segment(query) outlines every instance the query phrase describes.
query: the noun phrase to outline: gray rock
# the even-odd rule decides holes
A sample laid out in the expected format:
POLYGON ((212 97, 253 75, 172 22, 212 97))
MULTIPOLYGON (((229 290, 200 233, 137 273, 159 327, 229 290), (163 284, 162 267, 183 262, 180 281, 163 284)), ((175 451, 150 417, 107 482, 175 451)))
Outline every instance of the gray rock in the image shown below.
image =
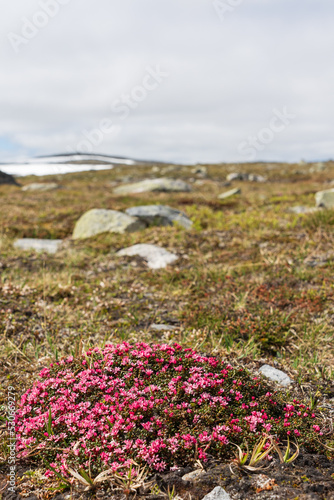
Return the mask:
POLYGON ((303 214, 312 213, 318 210, 318 209, 313 207, 299 206, 294 206, 296 207, 291 207, 287 210, 291 213, 298 214, 303 214))
POLYGON ((238 180, 243 181, 243 180, 247 180, 248 176, 248 174, 244 174, 235 172, 228 174, 226 178, 227 181, 230 182, 238 180))
POLYGON ((266 182, 267 180, 267 178, 263 176, 255 174, 249 174, 247 180, 251 182, 266 182))
POLYGON ((223 193, 218 196, 218 199, 226 199, 231 197, 237 195, 241 194, 241 190, 240 188, 236 188, 223 193))
POLYGON ((5 184, 14 185, 18 185, 18 184, 15 178, 11 175, 4 172, 0 171, 0 185, 5 184))
POLYGON ((151 324, 150 327, 150 329, 158 331, 170 331, 175 330, 178 328, 172 325, 158 324, 151 324))
POLYGON ((38 191, 43 192, 53 190, 59 188, 59 185, 56 183, 51 182, 49 183, 33 183, 26 185, 22 187, 22 191, 38 191))
POLYGON ((321 191, 316 193, 315 198, 317 207, 332 208, 334 207, 334 189, 330 189, 330 190, 321 191))
POLYGON ((255 174, 242 173, 238 173, 234 172, 235 173, 228 174, 226 178, 227 181, 235 181, 237 180, 241 181, 260 182, 266 182, 267 178, 263 176, 255 174))
POLYGON ((277 382, 282 386, 286 386, 290 385, 293 381, 289 376, 282 371, 270 366, 271 365, 263 365, 259 370, 261 374, 273 381, 277 382))
POLYGON ((118 211, 102 209, 92 209, 85 213, 76 223, 73 233, 73 239, 77 239, 88 238, 98 234, 106 232, 117 233, 133 232, 139 230, 144 229, 145 225, 138 219, 118 211))
POLYGON ((197 479, 201 476, 206 474, 206 472, 204 470, 198 469, 182 476, 182 480, 187 481, 193 481, 197 479))
POLYGON ((135 183, 123 186, 120 186, 114 189, 114 193, 123 195, 157 191, 164 192, 187 192, 191 191, 191 187, 183 181, 169 178, 158 178, 156 179, 149 179, 135 183))
POLYGON ((222 487, 218 486, 217 486, 208 494, 204 497, 203 498, 202 500, 232 500, 232 498, 230 496, 222 487))
POLYGON ((142 221, 149 226, 155 225, 162 226, 172 226, 175 221, 182 226, 187 229, 191 228, 193 223, 184 213, 176 209, 167 206, 159 205, 149 205, 145 206, 132 207, 126 210, 127 214, 134 217, 138 217, 142 221))
POLYGON ((153 269, 157 269, 164 268, 169 264, 173 263, 178 259, 177 255, 171 253, 165 249, 154 245, 146 244, 138 244, 121 250, 116 254, 119 256, 139 256, 143 258, 147 263, 149 268, 153 269))
POLYGON ((14 247, 18 249, 25 250, 34 250, 38 252, 46 252, 51 254, 55 254, 59 249, 62 243, 62 240, 50 240, 25 238, 23 239, 19 239, 14 243, 14 247))
POLYGON ((204 177, 208 176, 207 175, 207 167, 200 165, 197 166, 191 170, 192 173, 199 176, 204 177))

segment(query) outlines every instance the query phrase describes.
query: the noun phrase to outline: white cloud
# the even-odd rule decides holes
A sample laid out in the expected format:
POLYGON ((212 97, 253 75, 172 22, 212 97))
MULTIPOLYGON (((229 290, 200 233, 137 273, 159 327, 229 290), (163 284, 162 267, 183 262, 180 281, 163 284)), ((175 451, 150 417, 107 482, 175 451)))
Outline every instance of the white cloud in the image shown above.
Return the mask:
MULTIPOLYGON (((141 82, 147 66, 158 64, 171 74, 169 78, 120 124, 120 132, 115 136, 107 137, 97 150, 104 153, 170 161, 230 161, 243 160, 238 151, 238 144, 268 125, 273 109, 285 106, 297 116, 291 125, 261 152, 262 159, 280 160, 317 159, 334 157, 333 121, 334 105, 331 95, 334 82, 334 71, 331 64, 334 45, 333 19, 334 5, 332 0, 244 0, 222 22, 216 14, 211 0, 170 0, 164 3, 153 0, 98 0, 70 0, 16 55, 7 38, 9 32, 21 33, 23 17, 31 20, 40 7, 40 0, 0 0, 3 14, 0 20, 1 45, 0 116, 0 135, 17 144, 17 153, 36 154, 63 152, 69 144, 76 145, 82 136, 82 130, 95 128, 103 118, 110 116, 110 107, 115 100, 141 82)), ((0 149, 0 161, 9 155, 0 149)))

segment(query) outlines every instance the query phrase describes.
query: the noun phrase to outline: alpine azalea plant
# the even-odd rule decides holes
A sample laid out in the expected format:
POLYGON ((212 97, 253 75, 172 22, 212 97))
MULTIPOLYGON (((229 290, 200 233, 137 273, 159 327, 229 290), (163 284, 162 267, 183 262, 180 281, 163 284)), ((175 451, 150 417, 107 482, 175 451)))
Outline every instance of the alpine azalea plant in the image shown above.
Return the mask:
POLYGON ((134 345, 125 342, 119 345, 106 345, 104 349, 94 348, 78 359, 66 358, 42 370, 39 380, 22 396, 16 418, 17 442, 19 457, 31 456, 40 450, 51 467, 45 474, 52 476, 55 471, 70 478, 69 469, 89 468, 95 476, 104 470, 123 471, 135 462, 154 471, 162 472, 212 457, 223 459, 234 455, 235 445, 256 443, 263 435, 275 436, 277 442, 290 436, 311 447, 317 442, 321 429, 316 423, 314 414, 303 404, 297 401, 285 405, 280 394, 271 393, 267 383, 242 369, 236 369, 219 358, 202 355, 178 345, 149 345, 141 342, 134 345))

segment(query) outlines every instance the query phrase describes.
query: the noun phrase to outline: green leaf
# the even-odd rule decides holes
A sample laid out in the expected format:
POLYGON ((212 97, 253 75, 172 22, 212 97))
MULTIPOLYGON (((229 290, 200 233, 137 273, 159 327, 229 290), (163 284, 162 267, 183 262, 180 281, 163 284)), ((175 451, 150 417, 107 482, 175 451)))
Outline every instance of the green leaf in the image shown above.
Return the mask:
POLYGON ((52 428, 52 419, 51 408, 49 408, 49 414, 48 418, 47 431, 49 435, 53 435, 54 434, 52 428))
POLYGON ((93 481, 86 472, 82 469, 80 469, 79 472, 80 474, 89 484, 94 485, 94 482, 93 481))

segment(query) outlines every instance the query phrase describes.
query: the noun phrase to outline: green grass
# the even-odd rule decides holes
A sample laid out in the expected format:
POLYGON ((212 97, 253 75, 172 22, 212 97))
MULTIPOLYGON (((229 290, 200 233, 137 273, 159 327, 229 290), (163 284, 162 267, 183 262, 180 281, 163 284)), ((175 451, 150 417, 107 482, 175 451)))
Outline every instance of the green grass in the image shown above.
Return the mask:
MULTIPOLYGON (((233 186, 243 189, 240 197, 222 202, 216 196, 228 188, 222 186, 228 172, 239 170, 263 174, 263 165, 208 165, 208 179, 201 184, 194 184, 192 193, 155 193, 151 195, 115 196, 110 183, 119 183, 120 176, 129 175, 135 181, 154 176, 152 166, 118 167, 111 171, 89 172, 47 177, 48 180, 60 182, 62 189, 43 193, 27 193, 14 186, 0 186, 2 207, 0 215, 1 282, 0 287, 0 358, 2 362, 1 382, 12 380, 23 389, 40 368, 52 359, 78 351, 81 345, 101 345, 107 340, 181 341, 190 346, 222 353, 235 359, 244 358, 278 361, 281 367, 302 384, 314 384, 333 394, 334 337, 333 270, 334 211, 323 211, 305 215, 290 214, 288 208, 295 205, 314 206, 314 192, 324 188, 334 173, 334 164, 330 163, 323 173, 301 175, 292 173, 300 166, 278 164, 265 174, 270 178, 268 183, 235 182, 233 186), (124 210, 129 207, 148 203, 165 204, 185 211, 195 224, 189 232, 179 227, 154 227, 131 234, 104 234, 84 241, 72 241, 71 236, 75 222, 84 212, 94 207, 124 210), (117 249, 138 243, 158 244, 178 254, 179 262, 165 270, 150 271, 141 259, 115 257, 117 249), (64 248, 55 256, 13 250, 13 241, 19 237, 57 238, 66 239, 64 248), (153 333, 148 327, 157 321, 178 326, 175 333, 153 333), (314 257, 329 254, 328 259, 312 265, 314 257)), ((180 168, 167 175, 190 180, 192 166, 180 168)), ((22 183, 37 181, 34 177, 22 179, 22 183)))

